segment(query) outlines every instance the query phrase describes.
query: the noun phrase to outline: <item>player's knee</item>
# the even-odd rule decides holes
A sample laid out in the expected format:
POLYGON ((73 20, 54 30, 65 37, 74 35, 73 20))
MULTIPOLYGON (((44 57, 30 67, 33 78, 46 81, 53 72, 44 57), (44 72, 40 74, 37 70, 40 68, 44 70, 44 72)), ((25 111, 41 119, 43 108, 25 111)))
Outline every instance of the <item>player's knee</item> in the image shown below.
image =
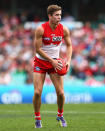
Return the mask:
POLYGON ((35 91, 34 94, 35 97, 40 97, 41 95, 41 91, 35 91))
POLYGON ((63 96, 64 98, 64 91, 59 91, 57 94, 58 96, 62 98, 63 96))

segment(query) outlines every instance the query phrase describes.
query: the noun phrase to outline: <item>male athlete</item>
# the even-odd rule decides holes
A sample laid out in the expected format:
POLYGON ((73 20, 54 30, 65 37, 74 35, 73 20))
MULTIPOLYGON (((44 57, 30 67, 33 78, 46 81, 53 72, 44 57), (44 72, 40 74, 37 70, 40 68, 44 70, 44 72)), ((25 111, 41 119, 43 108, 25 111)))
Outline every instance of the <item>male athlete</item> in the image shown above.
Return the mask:
POLYGON ((46 73, 48 73, 53 84, 54 84, 57 96, 58 113, 57 114, 57 121, 60 122, 61 126, 66 127, 67 127, 67 124, 63 116, 63 110, 65 98, 64 95, 63 84, 63 80, 62 76, 61 76, 56 73, 56 69, 62 70, 62 65, 60 60, 57 60, 57 58, 59 58, 60 47, 62 43, 62 39, 64 39, 67 47, 67 62, 66 60, 67 71, 69 70, 72 52, 72 47, 71 43, 69 30, 61 24, 60 23, 62 11, 61 7, 57 5, 51 5, 47 7, 47 12, 49 20, 50 21, 46 22, 37 28, 35 32, 35 39, 34 43, 36 51, 36 54, 34 64, 34 71, 33 76, 34 88, 34 92, 33 103, 35 115, 35 126, 36 128, 40 128, 42 127, 41 122, 40 110, 41 104, 41 97, 43 86, 45 79, 46 73))

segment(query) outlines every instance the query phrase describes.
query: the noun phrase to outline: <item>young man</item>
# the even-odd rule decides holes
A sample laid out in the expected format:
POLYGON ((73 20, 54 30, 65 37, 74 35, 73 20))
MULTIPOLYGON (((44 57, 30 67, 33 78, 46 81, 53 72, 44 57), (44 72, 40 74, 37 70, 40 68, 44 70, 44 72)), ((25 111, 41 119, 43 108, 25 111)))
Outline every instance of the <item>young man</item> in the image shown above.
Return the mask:
POLYGON ((63 80, 62 76, 58 75, 55 70, 57 69, 61 70, 62 69, 62 65, 60 60, 57 60, 58 57, 59 59, 59 55, 60 47, 62 43, 62 39, 64 38, 67 48, 67 62, 66 60, 67 71, 69 70, 72 52, 72 48, 71 43, 69 30, 67 28, 60 24, 61 17, 62 11, 61 7, 57 5, 51 5, 47 7, 47 12, 49 20, 50 21, 46 22, 37 28, 35 32, 35 39, 34 43, 36 51, 36 54, 34 64, 34 71, 33 76, 34 88, 34 92, 33 103, 35 114, 35 126, 36 128, 40 128, 42 127, 41 122, 40 110, 41 102, 41 97, 43 86, 45 79, 46 74, 47 72, 50 76, 52 83, 54 84, 57 96, 58 111, 57 115, 57 119, 61 124, 61 126, 66 127, 67 125, 66 121, 64 120, 63 113, 64 102, 65 100, 63 86, 63 80))

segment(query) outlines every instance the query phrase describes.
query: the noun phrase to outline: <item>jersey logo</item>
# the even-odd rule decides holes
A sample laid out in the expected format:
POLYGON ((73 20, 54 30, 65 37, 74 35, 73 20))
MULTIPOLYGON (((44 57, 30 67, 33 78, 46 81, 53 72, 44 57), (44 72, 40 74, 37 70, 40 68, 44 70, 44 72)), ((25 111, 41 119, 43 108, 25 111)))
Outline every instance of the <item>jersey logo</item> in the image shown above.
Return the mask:
POLYGON ((42 38, 47 41, 50 41, 50 39, 51 38, 47 37, 42 38))
POLYGON ((40 71, 40 68, 39 67, 35 67, 36 71, 40 71))
POLYGON ((55 34, 51 34, 51 36, 55 36, 55 34))
POLYGON ((62 41, 62 36, 56 36, 52 37, 52 40, 53 42, 62 41))

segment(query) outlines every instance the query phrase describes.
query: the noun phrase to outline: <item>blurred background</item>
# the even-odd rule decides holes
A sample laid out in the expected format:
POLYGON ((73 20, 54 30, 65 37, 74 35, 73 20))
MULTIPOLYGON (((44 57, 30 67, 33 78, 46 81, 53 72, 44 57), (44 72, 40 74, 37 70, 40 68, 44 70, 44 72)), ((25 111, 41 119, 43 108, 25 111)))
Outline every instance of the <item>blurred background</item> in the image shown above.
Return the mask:
MULTIPOLYGON (((66 76, 64 76, 64 83, 65 99, 66 103, 84 103, 101 102, 105 102, 105 1, 103 0, 100 1, 98 0, 52 0, 9 0, 1 0, 0 3, 0 103, 6 104, 17 103, 32 103, 32 98, 34 90, 33 87, 33 80, 32 76, 33 68, 33 63, 35 52, 33 42, 35 30, 37 26, 44 22, 48 20, 47 14, 46 10, 48 5, 52 4, 56 4, 60 5, 63 9, 62 15, 62 19, 61 23, 69 28, 72 42, 73 52, 70 70, 66 76)), ((42 103, 56 103, 56 97, 55 90, 48 76, 47 75, 45 82, 42 97, 42 103)), ((64 40, 61 49, 61 54, 63 58, 66 58, 66 48, 64 40)))

